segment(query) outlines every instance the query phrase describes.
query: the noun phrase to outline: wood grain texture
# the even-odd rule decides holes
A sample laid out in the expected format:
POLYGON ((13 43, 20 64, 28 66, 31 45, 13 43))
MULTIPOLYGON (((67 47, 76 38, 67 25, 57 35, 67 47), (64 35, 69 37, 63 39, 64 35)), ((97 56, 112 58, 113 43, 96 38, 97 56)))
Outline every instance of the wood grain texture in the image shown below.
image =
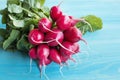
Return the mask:
MULTIPOLYGON (((53 63, 46 68, 46 72, 50 80, 120 80, 120 4, 120 0, 64 0, 60 7, 63 11, 66 14, 78 17, 84 16, 90 14, 94 14, 97 16, 101 17, 103 21, 103 29, 95 32, 93 33, 87 33, 84 37, 87 41, 89 45, 90 46, 86 46, 83 42, 80 42, 81 47, 81 51, 83 51, 83 52, 73 57, 79 62, 76 64, 70 61, 68 67, 64 67, 63 70, 64 76, 62 79, 59 72, 59 65, 53 63), (69 66, 69 70, 68 68, 69 66)), ((31 73, 27 73, 29 70, 29 58, 24 56, 22 56, 20 52, 10 52, 0 49, 0 80, 21 80, 45 80, 44 76, 40 79, 39 72, 39 71, 36 66, 35 62, 33 62, 33 68, 31 73)), ((51 7, 51 6, 59 4, 59 2, 62 0, 46 0, 46 4, 44 5, 51 7)), ((6 6, 5 4, 6 0, 0 0, 0 9, 4 8, 6 6)), ((2 25, 0 22, 0 27, 4 27, 6 25, 2 25)), ((0 15, 0 19, 1 21, 1 17, 0 15)))

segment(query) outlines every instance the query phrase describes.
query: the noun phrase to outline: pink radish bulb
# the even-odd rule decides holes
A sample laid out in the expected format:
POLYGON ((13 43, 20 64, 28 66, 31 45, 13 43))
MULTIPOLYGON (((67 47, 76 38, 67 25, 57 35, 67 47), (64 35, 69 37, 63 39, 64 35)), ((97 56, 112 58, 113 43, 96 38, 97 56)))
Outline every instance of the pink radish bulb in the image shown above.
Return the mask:
POLYGON ((59 7, 60 6, 53 6, 50 11, 50 16, 54 22, 55 21, 59 19, 59 17, 61 17, 62 16, 62 12, 59 7))
POLYGON ((66 30, 71 27, 71 18, 70 20, 69 16, 64 15, 60 17, 56 22, 57 27, 61 30, 66 30))
POLYGON ((69 16, 69 17, 71 20, 70 25, 71 23, 71 27, 75 26, 76 24, 82 20, 83 19, 76 19, 72 16, 69 16))
POLYGON ((42 44, 38 46, 37 51, 37 57, 41 60, 45 60, 49 55, 49 46, 46 44, 42 44))
POLYGON ((45 38, 46 41, 55 40, 47 44, 50 46, 57 46, 58 45, 58 41, 57 43, 58 40, 61 44, 64 38, 63 32, 61 30, 54 28, 56 29, 51 30, 57 33, 50 32, 46 33, 45 38), (57 41, 56 42, 56 40, 57 40, 57 41))
POLYGON ((44 34, 37 29, 32 29, 34 30, 31 30, 28 36, 28 39, 31 44, 36 45, 40 44, 44 39, 44 34))
POLYGON ((59 64, 61 64, 61 60, 58 50, 54 48, 52 48, 51 47, 50 52, 49 58, 53 61, 59 64))
POLYGON ((67 50, 62 47, 60 47, 60 52, 66 55, 68 55, 68 56, 73 54, 71 51, 75 52, 73 50, 73 43, 66 41, 65 40, 62 44, 63 46, 70 50, 70 51, 67 50))
POLYGON ((66 63, 66 62, 69 58, 69 56, 65 54, 61 53, 60 52, 60 57, 62 62, 65 63, 66 63))
POLYGON ((64 36, 65 40, 75 43, 73 42, 77 42, 81 40, 85 42, 86 44, 86 41, 82 38, 82 34, 80 30, 76 27, 74 26, 75 27, 70 27, 69 29, 64 32, 64 36))
POLYGON ((80 47, 78 43, 73 43, 72 50, 76 53, 72 53, 74 54, 80 52, 80 47))
POLYGON ((46 58, 45 59, 39 60, 39 65, 44 66, 45 65, 49 65, 52 61, 50 59, 46 58))
POLYGON ((31 48, 29 51, 29 55, 31 59, 37 59, 37 52, 36 48, 31 48))
POLYGON ((52 26, 52 22, 47 18, 44 18, 40 19, 40 20, 38 24, 38 27, 40 31, 44 33, 44 32, 48 32, 51 28, 52 26))

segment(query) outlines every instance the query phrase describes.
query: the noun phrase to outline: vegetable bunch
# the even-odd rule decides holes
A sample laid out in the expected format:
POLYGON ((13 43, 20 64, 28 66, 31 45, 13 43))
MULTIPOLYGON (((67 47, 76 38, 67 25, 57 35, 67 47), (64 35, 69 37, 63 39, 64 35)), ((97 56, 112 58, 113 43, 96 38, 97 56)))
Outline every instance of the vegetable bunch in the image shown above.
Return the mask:
POLYGON ((102 28, 102 20, 99 18, 93 15, 90 15, 82 17, 78 19, 76 19, 72 16, 65 15, 61 10, 59 7, 61 5, 55 6, 54 6, 50 9, 47 7, 43 6, 43 5, 45 1, 43 0, 7 0, 7 7, 4 9, 0 11, 0 14, 2 14, 2 23, 7 25, 6 26, 5 28, 0 28, 0 37, 2 38, 0 41, 1 46, 6 50, 7 49, 13 49, 25 52, 25 53, 29 53, 30 58, 33 59, 37 60, 40 67, 50 64, 52 61, 60 65, 62 65, 62 63, 66 63, 68 59, 75 61, 72 57, 72 55, 73 55, 80 52, 80 47, 78 43, 77 42, 81 40, 82 41, 84 41, 87 45, 87 42, 82 38, 82 34, 84 34, 87 32, 93 32, 102 28))

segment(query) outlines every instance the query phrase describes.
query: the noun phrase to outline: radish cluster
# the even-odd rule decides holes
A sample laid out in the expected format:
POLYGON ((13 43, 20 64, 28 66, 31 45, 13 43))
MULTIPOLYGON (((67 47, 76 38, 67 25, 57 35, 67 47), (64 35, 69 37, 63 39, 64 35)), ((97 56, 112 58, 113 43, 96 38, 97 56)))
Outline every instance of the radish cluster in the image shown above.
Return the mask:
POLYGON ((47 18, 42 18, 40 19, 38 24, 38 28, 36 28, 30 31, 28 37, 29 42, 33 45, 35 45, 29 51, 29 55, 31 59, 34 59, 38 61, 40 68, 42 68, 42 66, 45 66, 51 63, 52 62, 54 62, 62 66, 62 64, 67 62, 69 59, 74 61, 74 58, 73 60, 72 56, 80 51, 80 47, 77 42, 81 40, 85 42, 86 41, 82 38, 82 34, 80 30, 75 26, 77 22, 81 21, 76 19, 75 19, 71 16, 64 15, 62 11, 59 8, 59 6, 53 6, 50 11, 50 15, 51 19, 47 18), (53 28, 53 24, 54 22, 54 26, 53 28))

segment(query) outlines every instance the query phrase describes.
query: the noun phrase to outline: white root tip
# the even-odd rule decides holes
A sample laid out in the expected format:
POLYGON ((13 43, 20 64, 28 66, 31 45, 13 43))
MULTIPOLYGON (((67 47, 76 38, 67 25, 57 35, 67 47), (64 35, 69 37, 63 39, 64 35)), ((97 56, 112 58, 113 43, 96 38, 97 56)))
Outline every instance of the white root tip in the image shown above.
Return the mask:
POLYGON ((40 78, 42 78, 42 65, 39 65, 40 73, 40 78))
POLYGON ((56 6, 58 7, 62 4, 64 0, 63 0, 56 6))
POLYGON ((64 76, 62 71, 63 67, 64 66, 60 66, 59 72, 60 72, 61 77, 63 77, 64 76))
POLYGON ((29 73, 31 73, 32 69, 32 58, 30 58, 30 64, 29 73))
POLYGON ((46 66, 47 65, 43 64, 43 75, 45 76, 46 80, 49 80, 49 78, 46 74, 46 66))
POLYGON ((76 60, 71 57, 69 59, 76 63, 76 60))
POLYGON ((83 38, 81 40, 87 45, 86 39, 85 41, 83 38))

